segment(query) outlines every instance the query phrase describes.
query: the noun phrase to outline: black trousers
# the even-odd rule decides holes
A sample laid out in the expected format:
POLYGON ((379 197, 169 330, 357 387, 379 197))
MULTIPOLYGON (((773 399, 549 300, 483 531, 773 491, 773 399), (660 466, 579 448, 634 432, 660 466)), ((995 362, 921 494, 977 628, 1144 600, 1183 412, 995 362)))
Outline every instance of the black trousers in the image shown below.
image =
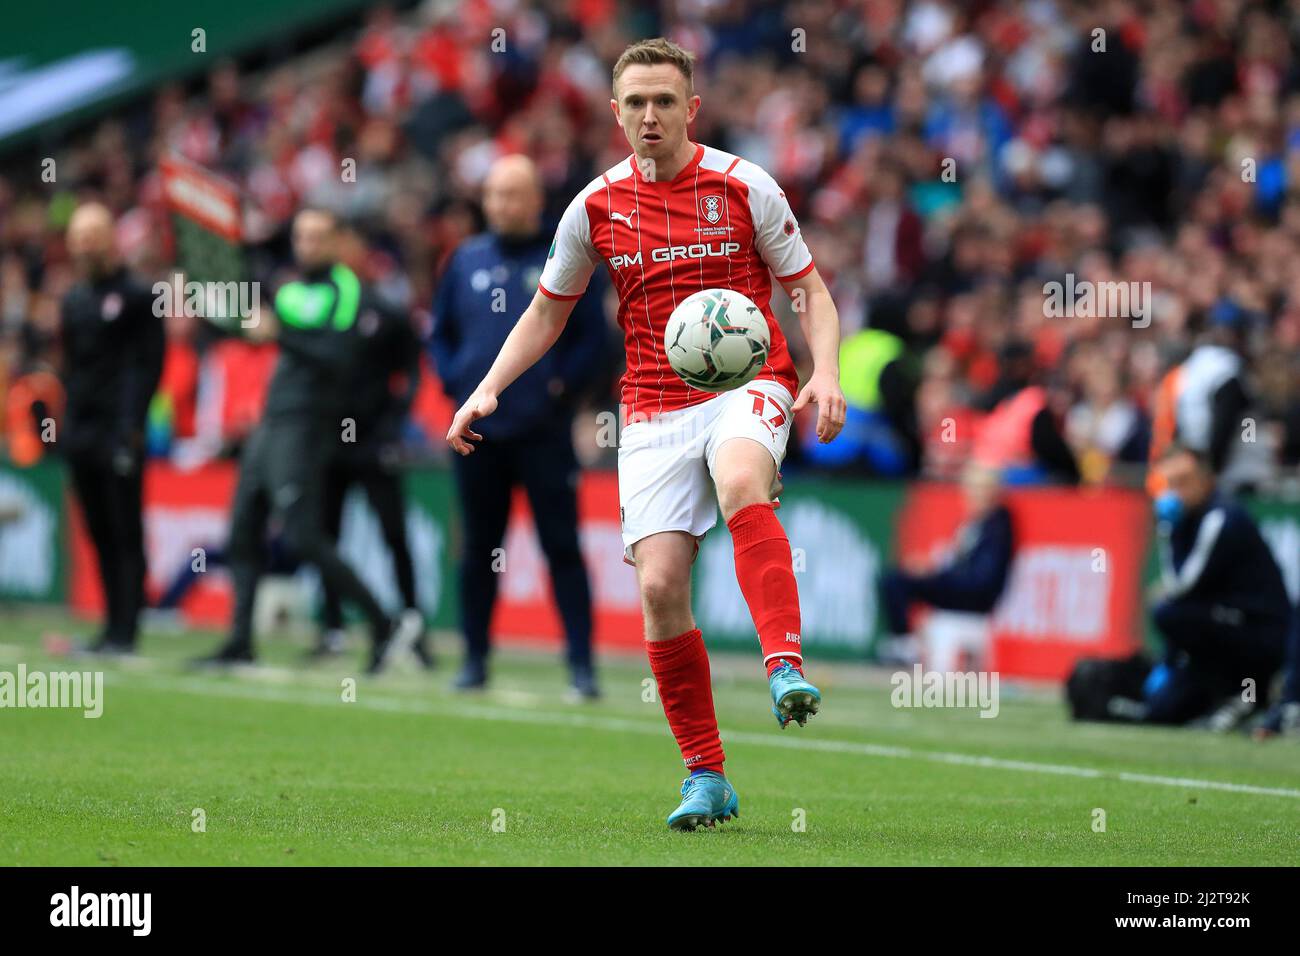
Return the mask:
POLYGON ((889 569, 880 575, 878 587, 882 608, 890 633, 900 635, 909 633, 909 611, 912 604, 919 601, 938 609, 974 613, 989 613, 990 597, 987 587, 982 589, 974 584, 965 587, 950 581, 951 575, 941 579, 937 575, 913 574, 897 569, 889 569))
POLYGON ((86 525, 96 551, 106 604, 106 621, 100 637, 122 645, 133 645, 137 636, 139 615, 144 602, 146 563, 143 539, 142 498, 142 463, 138 455, 127 465, 123 461, 115 469, 110 451, 89 450, 68 456, 72 482, 82 506, 86 525))
POLYGON ((1148 721, 1155 723, 1181 724, 1207 713, 1227 696, 1242 693, 1244 679, 1253 679, 1258 703, 1265 703, 1270 681, 1284 663, 1289 621, 1261 620, 1232 607, 1195 599, 1172 599, 1162 602, 1153 609, 1153 620, 1164 639, 1174 663, 1170 679, 1149 701, 1148 721))
MULTIPOLYGON (((335 542, 340 536, 346 493, 354 486, 362 489, 379 522, 385 543, 391 554, 395 576, 403 601, 403 608, 418 608, 413 566, 407 537, 405 519, 405 503, 401 472, 382 465, 377 454, 368 455, 359 449, 333 460, 326 474, 324 497, 326 531, 335 542)), ((343 622, 342 611, 338 592, 326 583, 324 588, 322 620, 327 629, 341 629, 343 622)))
POLYGON ((579 471, 567 422, 511 439, 484 439, 469 456, 452 456, 464 524, 464 544, 459 585, 462 623, 469 658, 483 660, 489 652, 489 628, 500 576, 499 555, 492 553, 502 545, 513 488, 521 484, 528 495, 542 549, 550 568, 553 592, 563 623, 570 667, 585 667, 591 664, 592 607, 589 581, 578 540, 577 486, 579 471))
POLYGON ((312 420, 287 417, 265 420, 251 436, 241 458, 239 478, 234 498, 229 548, 229 563, 235 594, 230 646, 249 648, 252 644, 252 617, 257 584, 264 570, 267 528, 273 513, 281 522, 286 546, 305 562, 317 567, 325 586, 358 605, 377 632, 385 627, 388 619, 373 595, 339 555, 325 527, 323 496, 324 475, 339 438, 330 426, 312 420))

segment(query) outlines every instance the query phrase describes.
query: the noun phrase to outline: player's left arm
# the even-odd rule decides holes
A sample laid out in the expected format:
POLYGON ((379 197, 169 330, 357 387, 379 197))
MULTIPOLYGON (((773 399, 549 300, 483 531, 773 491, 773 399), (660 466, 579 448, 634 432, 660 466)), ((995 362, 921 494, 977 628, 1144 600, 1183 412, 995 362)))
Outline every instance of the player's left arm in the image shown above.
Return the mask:
POLYGON ((747 182, 756 251, 790 296, 814 361, 813 374, 801 390, 793 407, 794 413, 815 402, 818 410, 816 433, 820 442, 827 443, 838 435, 845 422, 846 402, 839 381, 839 320, 837 310, 825 283, 818 273, 785 194, 768 174, 755 165, 740 160, 737 174, 747 182))
POLYGON ((839 381, 839 319, 837 310, 826 284, 815 267, 799 278, 781 282, 794 304, 813 359, 813 373, 801 390, 792 410, 796 413, 806 406, 815 403, 818 410, 816 433, 821 444, 830 442, 838 435, 845 422, 846 402, 839 381))

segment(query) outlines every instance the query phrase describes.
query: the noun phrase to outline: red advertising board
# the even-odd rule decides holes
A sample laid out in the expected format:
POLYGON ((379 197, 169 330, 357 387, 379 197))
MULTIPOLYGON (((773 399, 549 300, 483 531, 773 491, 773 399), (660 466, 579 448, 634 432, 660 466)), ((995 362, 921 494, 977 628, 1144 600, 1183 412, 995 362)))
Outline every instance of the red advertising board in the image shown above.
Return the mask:
MULTIPOLYGON (((1076 660, 1084 656, 1123 656, 1139 649, 1142 571, 1149 545, 1149 507, 1142 493, 1121 489, 1081 491, 1071 489, 1037 488, 1009 490, 1005 500, 1012 514, 1016 538, 1016 552, 1008 586, 991 618, 991 668, 1007 676, 1063 680, 1076 660)), ((899 559, 937 563, 951 547, 954 535, 964 518, 961 491, 952 485, 922 483, 911 487, 898 524, 899 559)))
MULTIPOLYGON (((229 510, 238 473, 232 463, 221 461, 193 471, 181 471, 167 463, 150 463, 145 476, 145 541, 149 570, 146 590, 152 599, 161 593, 193 558, 193 549, 223 547, 229 532, 229 510)), ((635 571, 623 562, 616 477, 610 472, 586 472, 579 487, 580 539, 590 576, 594 607, 594 640, 599 648, 639 649, 643 638, 635 571)), ((503 546, 503 572, 492 633, 500 639, 559 645, 563 631, 551 594, 549 574, 523 493, 517 495, 503 546)), ((79 508, 70 500, 70 591, 72 608, 83 615, 101 614, 103 601, 94 551, 86 532, 79 508)), ((192 624, 219 628, 227 625, 231 608, 230 582, 225 569, 214 565, 200 577, 180 607, 192 624)), ((417 578, 429 567, 433 557, 416 554, 417 578)), ((438 515, 439 521, 448 522, 449 515, 438 515)), ((425 610, 436 617, 434 607, 425 610)))

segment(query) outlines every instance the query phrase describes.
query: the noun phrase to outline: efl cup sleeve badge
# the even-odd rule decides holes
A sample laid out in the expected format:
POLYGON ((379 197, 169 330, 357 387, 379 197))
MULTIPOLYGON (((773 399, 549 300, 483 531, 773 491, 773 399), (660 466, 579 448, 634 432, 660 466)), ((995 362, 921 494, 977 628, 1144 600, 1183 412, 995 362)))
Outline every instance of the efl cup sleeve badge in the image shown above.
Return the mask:
POLYGON ((701 215, 711 225, 715 225, 722 219, 724 212, 724 201, 722 196, 714 194, 701 197, 699 201, 701 215))

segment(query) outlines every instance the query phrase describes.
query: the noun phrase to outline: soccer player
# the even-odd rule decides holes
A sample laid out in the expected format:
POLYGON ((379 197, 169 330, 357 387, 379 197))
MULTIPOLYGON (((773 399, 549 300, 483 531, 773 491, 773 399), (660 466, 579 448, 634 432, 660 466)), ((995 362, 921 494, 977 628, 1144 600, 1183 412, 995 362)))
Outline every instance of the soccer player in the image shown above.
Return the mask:
POLYGON ((701 537, 714 526, 719 505, 732 535, 738 581, 755 623, 778 725, 804 721, 820 707, 820 692, 802 676, 800 611, 789 542, 774 513, 774 498, 793 414, 809 404, 817 405, 817 437, 830 442, 844 425, 845 401, 838 380, 838 315, 782 191, 768 174, 748 161, 690 141, 686 132, 701 104, 693 89, 693 56, 668 40, 652 39, 628 46, 614 67, 612 110, 635 153, 588 184, 563 215, 536 293, 481 383, 456 414, 446 439, 459 454, 470 454, 481 437, 471 425, 495 410, 500 394, 555 343, 597 264, 604 262, 619 295, 618 316, 624 335, 628 366, 621 383, 622 427, 618 463, 623 540, 638 575, 649 659, 666 715, 690 774, 683 784, 681 804, 668 817, 669 827, 689 830, 737 815, 738 798, 724 774, 724 756, 713 704, 708 656, 690 608, 690 569, 701 537), (768 362, 749 386, 719 395, 691 389, 672 371, 662 345, 666 321, 678 302, 705 288, 731 288, 748 296, 767 316, 771 340, 768 362), (769 308, 773 273, 793 300, 814 359, 813 373, 795 401, 797 378, 783 335, 769 308))

